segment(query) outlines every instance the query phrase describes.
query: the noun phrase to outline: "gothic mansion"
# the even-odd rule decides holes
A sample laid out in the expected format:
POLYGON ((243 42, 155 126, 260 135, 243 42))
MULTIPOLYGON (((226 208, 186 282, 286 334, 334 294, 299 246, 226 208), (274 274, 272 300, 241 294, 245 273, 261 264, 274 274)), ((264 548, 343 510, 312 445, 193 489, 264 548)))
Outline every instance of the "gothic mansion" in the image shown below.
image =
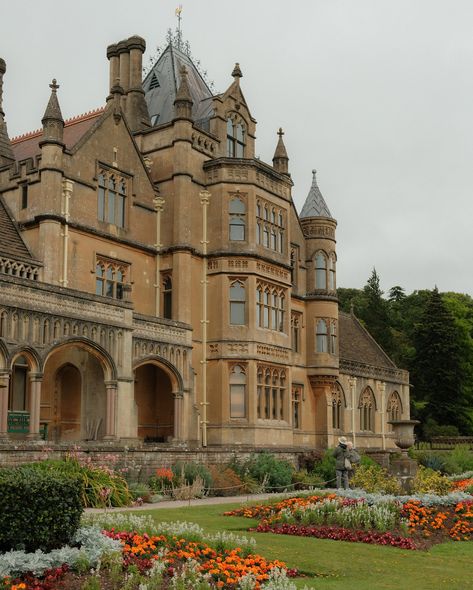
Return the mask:
POLYGON ((6 63, 0 58, 0 437, 7 446, 21 439, 66 443, 112 441, 118 445, 211 446, 298 449, 333 446, 341 434, 353 439, 358 447, 395 448, 389 420, 410 418, 408 374, 397 368, 352 314, 339 313, 336 289, 336 225, 314 178, 303 209, 299 214, 294 207, 288 157, 280 131, 271 166, 255 157, 256 122, 244 97, 238 63, 232 73, 233 80, 225 92, 213 95, 178 38, 171 41, 142 81, 143 38, 135 36, 107 47, 111 84, 104 108, 64 121, 55 79, 40 130, 10 140, 1 101, 6 63))

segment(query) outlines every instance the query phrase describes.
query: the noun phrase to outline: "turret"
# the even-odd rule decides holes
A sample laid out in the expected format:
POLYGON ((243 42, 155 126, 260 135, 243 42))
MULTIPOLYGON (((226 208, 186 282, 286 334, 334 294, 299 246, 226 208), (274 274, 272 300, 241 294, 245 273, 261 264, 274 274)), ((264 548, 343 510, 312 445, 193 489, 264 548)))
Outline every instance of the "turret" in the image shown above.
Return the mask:
POLYGON ((40 144, 40 148, 45 144, 56 144, 64 147, 63 141, 64 121, 59 104, 57 96, 57 91, 59 88, 56 79, 53 79, 51 84, 49 85, 51 89, 51 95, 42 120, 43 128, 43 138, 40 144))
POLYGON ((13 163, 15 159, 8 134, 7 127, 4 118, 5 114, 3 110, 2 100, 3 92, 3 77, 6 71, 6 62, 0 57, 0 166, 7 165, 13 163))
POLYGON ((288 162, 289 160, 282 136, 284 135, 282 128, 279 128, 278 134, 279 138, 273 158, 273 166, 275 170, 281 173, 289 176, 288 167, 288 162))

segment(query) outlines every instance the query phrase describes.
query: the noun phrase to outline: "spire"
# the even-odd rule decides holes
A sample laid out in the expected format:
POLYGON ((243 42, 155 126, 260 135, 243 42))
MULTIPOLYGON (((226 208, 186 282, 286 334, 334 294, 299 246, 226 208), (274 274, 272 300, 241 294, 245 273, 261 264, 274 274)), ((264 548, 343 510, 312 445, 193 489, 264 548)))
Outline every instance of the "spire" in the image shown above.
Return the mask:
POLYGON ((187 68, 183 64, 180 69, 180 85, 177 91, 174 103, 175 116, 178 117, 192 119, 192 109, 193 103, 188 82, 187 68))
POLYGON ((4 120, 4 114, 2 102, 3 88, 3 76, 6 71, 6 65, 4 60, 0 57, 0 166, 14 162, 15 158, 11 146, 6 124, 4 120))
POLYGON ((302 210, 300 214, 300 218, 319 217, 333 218, 324 199, 317 184, 316 177, 316 172, 315 168, 312 172, 313 176, 312 185, 309 192, 302 210))
POLYGON ((43 142, 47 141, 55 143, 62 143, 63 137, 64 122, 58 100, 57 95, 58 86, 56 79, 53 79, 51 84, 49 85, 51 89, 51 95, 42 120, 43 126, 43 142))
POLYGON ((281 173, 288 175, 288 162, 289 160, 283 139, 284 131, 280 127, 278 133, 279 138, 273 158, 273 166, 275 170, 281 173))

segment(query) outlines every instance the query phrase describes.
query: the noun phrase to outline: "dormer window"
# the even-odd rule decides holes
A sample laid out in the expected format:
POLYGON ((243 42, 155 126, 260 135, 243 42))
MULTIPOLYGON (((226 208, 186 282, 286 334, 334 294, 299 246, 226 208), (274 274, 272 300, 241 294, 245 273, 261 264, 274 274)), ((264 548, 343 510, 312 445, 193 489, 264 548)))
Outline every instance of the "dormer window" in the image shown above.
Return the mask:
POLYGON ((227 156, 229 157, 244 158, 245 138, 245 132, 243 127, 241 123, 236 123, 229 118, 227 121, 227 156))

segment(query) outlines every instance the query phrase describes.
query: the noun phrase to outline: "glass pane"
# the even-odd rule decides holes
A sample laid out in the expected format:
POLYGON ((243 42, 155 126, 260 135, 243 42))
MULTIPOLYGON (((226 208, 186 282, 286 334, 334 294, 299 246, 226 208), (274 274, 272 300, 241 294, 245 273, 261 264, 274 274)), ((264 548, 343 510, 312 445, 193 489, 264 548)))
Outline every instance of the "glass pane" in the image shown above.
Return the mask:
POLYGON ((264 307, 263 314, 263 326, 264 328, 268 328, 269 326, 269 309, 266 307, 264 307))
POLYGON ((326 273, 325 269, 317 269, 316 272, 316 288, 319 289, 325 289, 327 288, 326 277, 326 273))
POLYGON ((125 198, 121 195, 118 196, 117 211, 117 218, 116 222, 119 227, 124 227, 125 223, 125 198))
POLYGON ((230 302, 230 323, 233 325, 245 325, 245 303, 235 302, 230 302))
POLYGON ((97 264, 96 267, 96 275, 100 277, 102 277, 104 273, 103 267, 102 266, 97 264))
POLYGON ((102 295, 103 293, 103 285, 104 281, 100 278, 97 278, 96 281, 96 292, 95 290, 96 295, 102 295))
POLYGON ((244 145, 238 142, 236 144, 236 157, 239 158, 243 158, 244 156, 244 145))
POLYGON ((238 124, 236 127, 236 138, 239 142, 244 143, 244 132, 243 128, 241 124, 238 124))
POLYGON ((121 300, 122 298, 123 300, 123 284, 119 283, 117 284, 116 297, 116 298, 121 300))
POLYGON ((327 352, 327 335, 323 334, 317 334, 317 352, 327 352))
POLYGON ((106 290, 105 295, 108 297, 113 297, 113 283, 109 281, 106 281, 106 290))
POLYGON ((169 289, 169 291, 165 292, 163 298, 163 317, 166 319, 172 319, 172 293, 169 289))
POLYGON ((322 253, 318 253, 316 259, 316 268, 321 268, 325 269, 326 267, 326 261, 325 257, 322 253))
POLYGON ((229 206, 229 211, 230 213, 239 214, 245 214, 246 210, 245 204, 242 200, 238 198, 235 198, 230 201, 229 206))
POLYGON ((246 414, 245 403, 245 385, 241 384, 230 384, 230 416, 233 418, 244 418, 246 414))
POLYGON ((245 289, 241 283, 235 283, 231 285, 230 290, 230 299, 233 301, 244 301, 246 300, 246 296, 245 289))
POLYGON ((245 225, 242 219, 232 219, 230 223, 230 234, 229 239, 232 241, 245 241, 245 225))
POLYGON ((227 138, 227 156, 230 157, 234 157, 235 155, 235 144, 233 139, 229 138, 227 138))
POLYGON ((99 186, 106 186, 105 183, 105 178, 103 174, 99 174, 98 179, 99 186))
POLYGON ((231 137, 234 137, 234 132, 233 123, 231 119, 228 119, 227 122, 227 135, 231 137))
POLYGON ((115 223, 115 192, 111 191, 109 191, 108 198, 107 220, 110 223, 115 223))
POLYGON ((274 231, 271 231, 271 249, 275 250, 277 249, 276 234, 274 231))
POLYGON ((123 179, 120 183, 119 187, 119 191, 122 195, 126 195, 126 185, 124 180, 123 179))

